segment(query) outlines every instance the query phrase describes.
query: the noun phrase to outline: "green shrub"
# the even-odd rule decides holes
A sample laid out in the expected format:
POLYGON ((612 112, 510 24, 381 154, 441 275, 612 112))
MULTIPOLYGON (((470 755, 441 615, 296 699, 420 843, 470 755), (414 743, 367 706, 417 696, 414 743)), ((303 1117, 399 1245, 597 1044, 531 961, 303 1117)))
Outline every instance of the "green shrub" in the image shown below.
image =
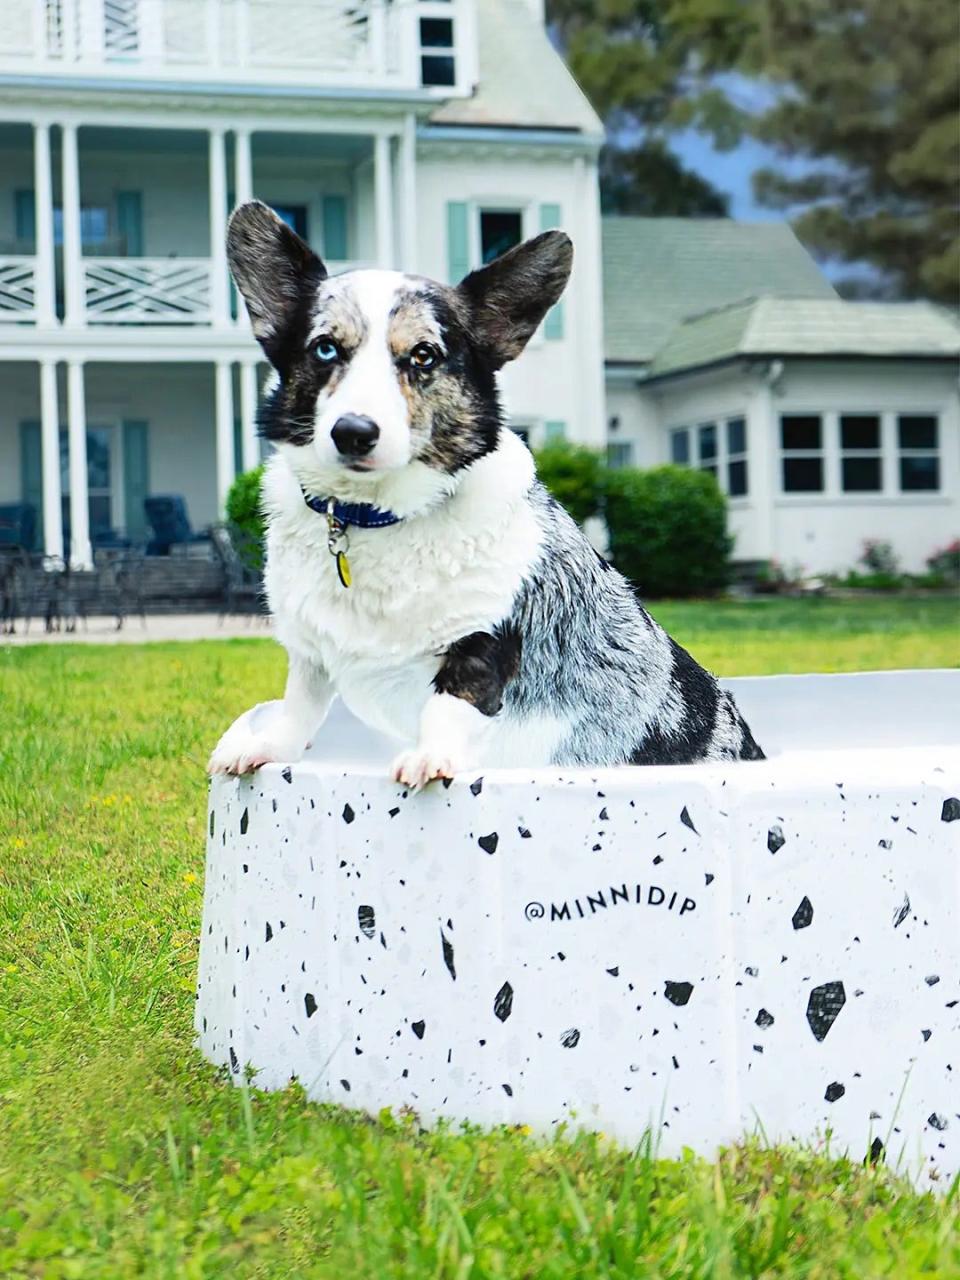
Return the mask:
POLYGON ((729 558, 732 542, 726 531, 726 501, 714 477, 707 472, 669 465, 642 471, 630 468, 607 471, 604 481, 605 513, 609 529, 612 558, 618 568, 644 596, 660 597, 710 594, 722 590, 729 581, 729 558))
POLYGON ((605 468, 601 454, 594 450, 564 441, 557 441, 548 444, 535 454, 538 476, 551 493, 579 524, 598 512, 605 468))
POLYGON ((263 465, 237 476, 228 493, 226 503, 227 520, 231 527, 239 532, 239 538, 244 556, 249 558, 256 568, 261 568, 264 561, 265 522, 260 503, 263 465))

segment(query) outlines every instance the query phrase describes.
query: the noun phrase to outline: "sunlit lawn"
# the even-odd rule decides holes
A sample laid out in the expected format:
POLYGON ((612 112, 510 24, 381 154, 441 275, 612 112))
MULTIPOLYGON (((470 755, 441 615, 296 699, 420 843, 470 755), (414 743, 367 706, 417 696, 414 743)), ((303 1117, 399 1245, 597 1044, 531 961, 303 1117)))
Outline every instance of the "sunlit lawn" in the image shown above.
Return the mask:
MULTIPOLYGON (((192 1047, 193 984, 202 895, 205 754, 219 731, 241 708, 281 690, 283 656, 268 640, 177 645, 0 649, 0 1276, 124 1280, 130 1277, 420 1278, 729 1277, 790 1276, 821 1280, 960 1275, 958 1198, 913 1194, 885 1171, 818 1154, 737 1147, 717 1161, 666 1162, 592 1138, 545 1145, 519 1133, 420 1133, 414 1119, 367 1120, 307 1103, 296 1090, 270 1096, 236 1090, 202 1061, 192 1047)), ((953 601, 877 601, 850 606, 827 602, 661 605, 653 610, 698 657, 724 674, 958 664, 958 614, 953 601)))

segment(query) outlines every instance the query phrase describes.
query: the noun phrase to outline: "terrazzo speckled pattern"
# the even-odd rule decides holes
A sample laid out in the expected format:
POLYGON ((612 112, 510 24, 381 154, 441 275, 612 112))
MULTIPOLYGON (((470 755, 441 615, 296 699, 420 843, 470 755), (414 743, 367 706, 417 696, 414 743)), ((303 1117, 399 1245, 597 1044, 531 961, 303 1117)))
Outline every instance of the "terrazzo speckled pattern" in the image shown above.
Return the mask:
POLYGON ((258 1086, 277 1089, 296 1075, 311 1096, 367 1110, 410 1105, 426 1121, 442 1116, 483 1124, 524 1123, 544 1132, 564 1120, 633 1143, 652 1127, 665 1155, 687 1146, 704 1153, 760 1126, 767 1139, 812 1142, 831 1131, 831 1147, 861 1157, 872 1147, 920 1179, 960 1170, 960 757, 948 708, 960 696, 960 673, 942 672, 894 689, 889 676, 728 681, 772 758, 764 763, 591 771, 490 771, 410 795, 383 776, 388 750, 336 712, 321 735, 323 751, 352 759, 348 765, 318 758, 212 784, 197 1023, 202 1052, 238 1077, 251 1065, 258 1086), (824 698, 825 739, 842 745, 814 751, 789 727, 814 695, 824 698), (898 698, 923 699, 900 747, 870 746, 898 698))

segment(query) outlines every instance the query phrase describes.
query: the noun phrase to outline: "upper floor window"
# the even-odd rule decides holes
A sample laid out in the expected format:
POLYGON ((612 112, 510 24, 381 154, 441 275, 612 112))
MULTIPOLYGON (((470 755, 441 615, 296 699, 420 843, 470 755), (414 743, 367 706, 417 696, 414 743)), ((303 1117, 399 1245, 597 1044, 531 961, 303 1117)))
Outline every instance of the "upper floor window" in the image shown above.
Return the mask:
POLYGON ((479 230, 481 263, 487 264, 523 240, 523 211, 516 209, 481 209, 479 213, 479 230))
POLYGON ((444 5, 431 4, 430 8, 436 8, 441 11, 437 16, 425 14, 419 18, 419 34, 421 81, 424 86, 451 87, 456 84, 456 70, 454 24, 453 18, 442 14, 444 5))
POLYGON ((308 214, 306 205, 292 205, 280 203, 271 205, 280 219, 290 227, 297 235, 306 240, 308 236, 308 214))
POLYGON ((845 414, 840 416, 841 487, 844 492, 878 492, 882 490, 881 424, 879 415, 859 414, 845 414))
POLYGON ((633 447, 632 442, 626 441, 612 442, 607 445, 607 463, 612 470, 631 466, 633 458, 633 447))
POLYGON ((902 492, 939 491, 938 418, 933 415, 900 415, 897 420, 897 441, 899 456, 899 485, 902 492))
POLYGON ((678 465, 687 465, 690 459, 689 448, 689 430, 685 428, 679 428, 670 431, 670 450, 671 462, 678 465))
POLYGON ((782 486, 784 492, 822 492, 824 488, 823 423, 820 415, 783 415, 780 420, 782 457, 782 486))

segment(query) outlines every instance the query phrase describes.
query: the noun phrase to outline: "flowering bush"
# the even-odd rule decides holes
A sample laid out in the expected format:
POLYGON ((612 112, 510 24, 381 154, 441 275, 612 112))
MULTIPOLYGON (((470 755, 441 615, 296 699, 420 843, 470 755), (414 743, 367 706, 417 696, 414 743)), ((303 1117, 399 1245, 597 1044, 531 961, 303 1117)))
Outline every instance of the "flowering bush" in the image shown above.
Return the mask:
POLYGON ((900 573, 899 559, 889 541, 866 539, 863 544, 863 551, 858 561, 871 573, 894 577, 900 573))
POLYGON ((946 546, 934 552, 926 561, 927 566, 931 573, 955 580, 960 580, 960 538, 954 540, 946 546))

